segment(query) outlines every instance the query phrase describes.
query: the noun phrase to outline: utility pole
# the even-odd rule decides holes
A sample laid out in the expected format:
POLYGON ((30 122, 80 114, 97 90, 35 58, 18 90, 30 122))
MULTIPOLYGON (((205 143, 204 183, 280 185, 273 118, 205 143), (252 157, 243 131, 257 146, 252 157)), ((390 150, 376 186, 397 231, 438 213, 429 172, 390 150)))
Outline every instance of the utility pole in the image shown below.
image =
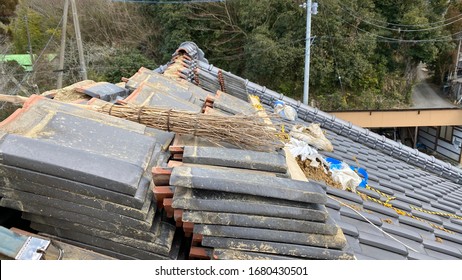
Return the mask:
POLYGON ((71 2, 71 6, 73 15, 73 19, 76 37, 78 51, 81 70, 83 80, 87 80, 87 74, 84 57, 83 50, 79 21, 77 13, 77 10, 75 0, 70 0, 71 2))
POLYGON ((310 58, 311 36, 311 14, 317 14, 317 10, 318 4, 314 2, 313 4, 311 0, 307 0, 307 2, 300 6, 305 7, 307 12, 306 21, 306 35, 305 58, 304 81, 304 86, 303 103, 308 105, 309 89, 309 85, 310 63, 310 58))
POLYGON ((32 69, 32 73, 34 70, 33 66, 34 64, 34 60, 32 48, 31 42, 31 38, 29 28, 28 20, 27 11, 25 16, 24 17, 25 24, 27 37, 28 43, 29 52, 31 61, 32 69))
POLYGON ((64 0, 64 6, 63 17, 61 43, 59 61, 58 77, 57 84, 57 88, 60 89, 63 87, 64 61, 65 51, 66 38, 67 22, 69 4, 69 0, 64 0))
POLYGON ((459 41, 458 46, 458 50, 456 55, 455 68, 454 76, 454 80, 457 80, 458 76, 457 74, 458 70, 458 66, 460 57, 461 45, 462 38, 460 38, 459 41))

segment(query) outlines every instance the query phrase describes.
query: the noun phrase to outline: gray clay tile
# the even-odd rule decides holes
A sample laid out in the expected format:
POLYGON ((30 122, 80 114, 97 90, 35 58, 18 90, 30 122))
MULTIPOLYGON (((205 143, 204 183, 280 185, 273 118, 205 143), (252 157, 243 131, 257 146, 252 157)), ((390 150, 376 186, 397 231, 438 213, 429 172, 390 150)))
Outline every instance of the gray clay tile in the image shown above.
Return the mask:
POLYGON ((412 198, 405 195, 399 194, 395 194, 395 199, 403 202, 408 204, 420 207, 422 206, 422 203, 418 200, 412 198))
POLYGON ((364 209, 376 212, 393 218, 398 218, 399 215, 393 210, 387 207, 385 207, 375 202, 368 201, 364 201, 363 206, 364 209))
POLYGON ((227 169, 221 169, 202 167, 196 167, 181 166, 173 168, 170 180, 170 185, 175 186, 225 192, 229 192, 252 195, 297 201, 309 203, 314 203, 325 204, 326 200, 326 196, 324 191, 320 185, 315 183, 275 177, 244 172, 238 169, 231 168, 227 169))
POLYGON ((194 226, 194 233, 198 233, 203 235, 221 237, 228 237, 240 239, 258 240, 265 241, 285 243, 327 248, 340 249, 345 248, 346 242, 343 233, 339 231, 336 235, 328 235, 285 231, 267 229, 263 229, 247 227, 241 227, 218 225, 210 225, 198 224, 194 226))
POLYGON ((411 211, 411 207, 410 209, 409 204, 398 200, 391 200, 389 203, 394 207, 398 208, 407 212, 409 212, 411 211))
POLYGON ((369 221, 378 226, 380 226, 383 224, 382 223, 381 219, 374 215, 360 211, 359 211, 363 216, 354 211, 349 208, 345 207, 342 207, 340 210, 340 214, 343 216, 359 220, 360 221, 365 221, 364 217, 368 219, 369 221))
POLYGON ((402 182, 410 185, 414 187, 415 188, 422 188, 422 182, 416 180, 418 179, 414 178, 406 178, 408 179, 403 179, 402 182))
POLYGON ((402 256, 404 255, 400 254, 377 247, 361 243, 360 244, 361 250, 361 254, 365 256, 371 257, 383 260, 406 260, 407 256, 402 256))
POLYGON ((440 211, 444 211, 455 214, 458 209, 455 209, 439 203, 435 201, 433 201, 429 204, 434 207, 440 210, 440 211))
POLYGON ((356 203, 361 204, 363 203, 362 199, 356 194, 331 187, 328 187, 326 190, 327 194, 337 197, 345 199, 356 203))
POLYGON ((261 216, 244 214, 198 211, 188 211, 184 210, 182 218, 182 222, 189 222, 197 224, 205 224, 226 225, 257 228, 289 231, 296 232, 314 233, 318 234, 333 235, 337 233, 338 229, 335 221, 333 221, 331 217, 328 217, 325 223, 320 223, 301 220, 280 218, 268 216, 261 216))
POLYGON ((251 240, 204 236, 202 242, 203 246, 228 249, 235 249, 255 252, 279 254, 280 255, 291 256, 314 259, 353 259, 353 253, 339 250, 322 248, 291 244, 287 244, 272 242, 266 242, 251 240))
POLYGON ((442 219, 436 215, 430 214, 420 211, 413 209, 412 209, 411 213, 415 216, 419 218, 424 219, 432 223, 438 224, 442 225, 443 223, 442 219))
POLYGON ((327 198, 326 207, 336 210, 340 210, 341 206, 339 202, 336 201, 331 198, 327 198))
POLYGON ((435 241, 427 240, 423 240, 423 244, 425 248, 431 250, 448 255, 461 259, 462 259, 462 253, 461 251, 457 249, 443 244, 435 241))
POLYGON ((259 170, 273 172, 279 172, 283 173, 287 172, 287 166, 284 155, 280 153, 268 153, 244 150, 233 149, 214 147, 207 147, 187 146, 184 148, 183 159, 184 163, 192 163, 210 165, 233 167, 259 170))
POLYGON ((432 201, 436 201, 438 198, 438 197, 424 190, 416 189, 415 188, 415 193, 416 193, 420 195, 424 196, 428 198, 432 201))
POLYGON ((455 218, 451 218, 450 221, 454 224, 461 226, 462 226, 462 220, 455 218))
POLYGON ((415 187, 409 184, 405 183, 401 181, 399 180, 401 179, 397 179, 392 182, 392 183, 398 186, 403 188, 407 191, 414 190, 415 187))
POLYGON ((382 236, 383 236, 383 233, 373 224, 371 224, 364 220, 362 221, 357 219, 344 216, 342 216, 342 221, 349 224, 353 225, 357 228, 359 233, 364 232, 375 235, 382 236))
POLYGON ((354 237, 358 237, 359 235, 358 229, 353 225, 352 224, 341 221, 336 221, 337 225, 341 228, 344 234, 347 235, 354 237))
POLYGON ((376 183, 369 183, 368 185, 377 190, 388 195, 392 196, 394 195, 394 191, 392 189, 388 188, 376 183))
POLYGON ((433 232, 434 230, 429 224, 406 216, 400 216, 399 218, 399 222, 404 224, 418 228, 429 232, 433 232))
POLYGON ((360 188, 355 189, 359 192, 367 195, 371 197, 376 199, 380 199, 380 195, 376 192, 365 188, 359 187, 360 188))
POLYGON ((407 191, 406 190, 405 195, 408 197, 419 200, 419 201, 427 203, 430 203, 431 200, 428 198, 424 196, 418 194, 413 191, 407 191))
POLYGON ((442 238, 443 240, 447 240, 460 244, 462 244, 462 237, 460 234, 448 233, 448 232, 437 229, 435 229, 434 233, 436 237, 442 238))
POLYGON ((218 249, 213 249, 213 259, 216 260, 293 260, 298 258, 287 257, 279 255, 250 252, 238 250, 218 249))
POLYGON ((444 194, 445 193, 440 190, 435 190, 434 188, 428 187, 424 187, 426 188, 422 189, 428 193, 432 194, 436 197, 443 197, 444 194))
POLYGON ((405 189, 397 185, 393 182, 385 181, 386 180, 381 180, 380 183, 383 186, 392 189, 392 190, 397 192, 404 193, 405 191, 405 189))
POLYGON ((380 182, 380 178, 377 176, 369 172, 368 173, 368 181, 369 179, 368 183, 369 181, 369 185, 371 181, 376 182, 380 182))
POLYGON ((382 228, 385 232, 399 236, 418 242, 422 242, 422 236, 418 233, 409 229, 404 228, 396 225, 392 225, 387 223, 382 224, 382 228))
MULTIPOLYGON (((455 204, 456 205, 458 205, 459 209, 462 205, 462 200, 456 198, 448 195, 444 197, 444 201, 455 204)), ((442 201, 439 202, 442 203, 442 201)))
POLYGON ((368 256, 358 253, 355 252, 355 256, 357 260, 376 260, 376 259, 370 256, 368 256))
POLYGON ((411 260, 437 260, 437 258, 432 257, 426 254, 418 253, 414 252, 410 250, 409 249, 408 259, 411 260))
POLYGON ((458 233, 461 234, 462 234, 462 226, 456 224, 448 221, 447 221, 443 222, 443 224, 444 228, 458 233))
POLYGON ((393 239, 386 237, 382 237, 362 232, 360 232, 359 239, 360 243, 368 245, 379 248, 384 250, 389 251, 405 256, 407 256, 408 252, 407 248, 398 242, 393 240, 393 239))
POLYGON ((345 235, 345 237, 348 243, 348 247, 352 250, 353 250, 355 254, 360 253, 361 253, 362 250, 360 246, 359 239, 358 241, 357 237, 353 237, 348 235, 345 235))
POLYGON ((454 203, 450 201, 445 197, 446 198, 439 198, 437 202, 441 204, 449 207, 455 209, 460 209, 461 206, 460 203, 454 203))

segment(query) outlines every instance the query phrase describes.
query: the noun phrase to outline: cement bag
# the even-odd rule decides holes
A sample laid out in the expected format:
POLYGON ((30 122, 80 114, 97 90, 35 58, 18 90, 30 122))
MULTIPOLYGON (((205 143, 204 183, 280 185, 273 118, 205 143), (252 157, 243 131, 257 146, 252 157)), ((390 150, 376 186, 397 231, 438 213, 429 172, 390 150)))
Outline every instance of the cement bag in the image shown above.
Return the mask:
POLYGON ((282 101, 279 100, 275 102, 273 106, 274 107, 274 111, 275 113, 280 115, 283 118, 290 121, 295 121, 297 118, 297 114, 296 110, 292 107, 287 105, 282 101))
POLYGON ((310 126, 294 125, 291 130, 289 134, 291 137, 303 141, 312 146, 318 149, 327 151, 331 152, 333 151, 333 147, 331 143, 325 136, 322 130, 318 124, 311 124, 310 126))
POLYGON ((340 183, 343 189, 344 190, 348 188, 349 187, 351 188, 353 192, 356 192, 356 188, 361 184, 362 180, 360 176, 354 171, 351 169, 349 165, 343 162, 339 163, 341 164, 331 164, 330 166, 330 170, 332 173, 332 177, 335 182, 340 183))
POLYGON ((324 170, 325 174, 327 171, 324 166, 328 166, 328 164, 325 160, 322 155, 319 154, 317 150, 311 147, 305 142, 292 138, 291 138, 289 143, 286 144, 286 146, 290 151, 293 156, 296 157, 300 156, 302 161, 308 160, 307 159, 311 161, 310 166, 317 168, 321 166, 324 170))

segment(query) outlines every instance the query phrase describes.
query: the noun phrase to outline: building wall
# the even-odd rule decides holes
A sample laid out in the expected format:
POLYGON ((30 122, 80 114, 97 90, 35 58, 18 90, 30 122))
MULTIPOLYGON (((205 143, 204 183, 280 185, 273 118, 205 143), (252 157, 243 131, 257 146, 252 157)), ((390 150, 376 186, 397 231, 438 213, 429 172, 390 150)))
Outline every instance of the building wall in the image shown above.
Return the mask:
POLYGON ((446 141, 438 137, 439 129, 435 127, 423 127, 419 128, 418 137, 418 142, 426 146, 427 150, 435 152, 443 156, 458 162, 462 161, 461 160, 461 150, 460 143, 462 143, 462 126, 454 126, 453 133, 452 142, 446 141))

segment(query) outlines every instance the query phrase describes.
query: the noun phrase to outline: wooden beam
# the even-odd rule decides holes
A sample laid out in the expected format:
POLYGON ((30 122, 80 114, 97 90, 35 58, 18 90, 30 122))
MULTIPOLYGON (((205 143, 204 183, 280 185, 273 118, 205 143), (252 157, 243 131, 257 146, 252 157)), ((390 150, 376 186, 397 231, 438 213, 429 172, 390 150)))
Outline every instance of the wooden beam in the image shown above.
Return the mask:
POLYGON ((420 109, 388 111, 373 111, 339 112, 329 112, 333 115, 338 118, 352 123, 358 126, 369 128, 403 127, 432 126, 455 126, 462 125, 462 109, 449 109, 420 109))

